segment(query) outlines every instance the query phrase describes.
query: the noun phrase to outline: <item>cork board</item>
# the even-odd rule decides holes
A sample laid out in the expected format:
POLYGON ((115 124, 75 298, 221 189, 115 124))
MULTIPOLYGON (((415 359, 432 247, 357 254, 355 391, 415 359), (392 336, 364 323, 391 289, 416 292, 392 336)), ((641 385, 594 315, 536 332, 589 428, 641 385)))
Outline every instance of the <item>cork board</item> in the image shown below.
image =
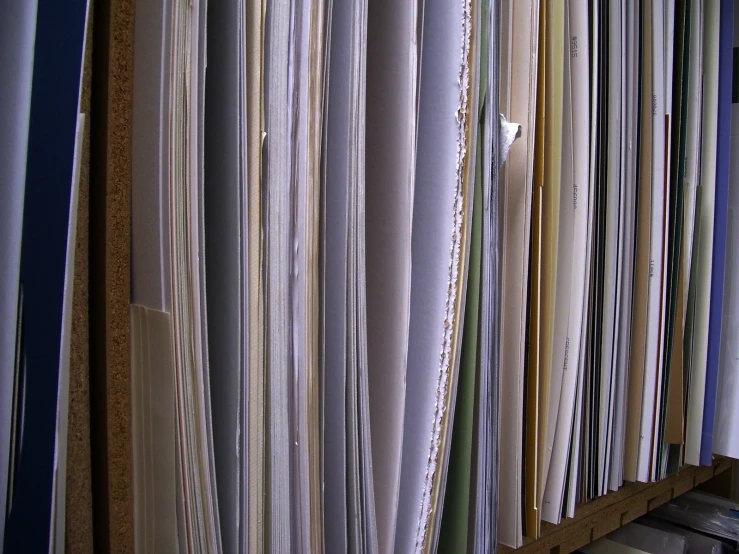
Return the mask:
POLYGON ((90 407, 94 551, 99 552, 133 552, 131 408, 129 349, 131 139, 132 119, 134 0, 99 0, 95 6, 93 29, 89 210, 89 273, 90 407))
POLYGON ((75 253, 74 280, 72 302, 72 325, 71 330, 68 421, 65 525, 65 546, 67 552, 92 552, 93 546, 90 435, 89 372, 89 203, 90 169, 90 119, 92 63, 92 42, 94 3, 90 1, 83 70, 80 112, 88 115, 85 120, 81 159, 75 253))

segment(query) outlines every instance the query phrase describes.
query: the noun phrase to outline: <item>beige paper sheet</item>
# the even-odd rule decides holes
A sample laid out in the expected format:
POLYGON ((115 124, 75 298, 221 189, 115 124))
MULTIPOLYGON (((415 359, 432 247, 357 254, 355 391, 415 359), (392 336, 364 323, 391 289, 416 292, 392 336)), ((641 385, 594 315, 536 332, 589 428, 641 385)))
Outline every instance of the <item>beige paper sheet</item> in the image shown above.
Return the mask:
POLYGON ((265 398, 264 394, 265 372, 264 349, 264 300, 262 271, 263 261, 263 244, 261 211, 262 201, 262 148, 264 129, 263 84, 263 36, 265 3, 261 0, 248 3, 246 11, 247 121, 251 122, 247 131, 247 153, 248 219, 249 224, 248 237, 248 359, 249 374, 248 379, 249 398, 248 403, 248 487, 249 495, 247 499, 249 551, 258 554, 264 551, 265 501, 264 497, 265 453, 265 398))

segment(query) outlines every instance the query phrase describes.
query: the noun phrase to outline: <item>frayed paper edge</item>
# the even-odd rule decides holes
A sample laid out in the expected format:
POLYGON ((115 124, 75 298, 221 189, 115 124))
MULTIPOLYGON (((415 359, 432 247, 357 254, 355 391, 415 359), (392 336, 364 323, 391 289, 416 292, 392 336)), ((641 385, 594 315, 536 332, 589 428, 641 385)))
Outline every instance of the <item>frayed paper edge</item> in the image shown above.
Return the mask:
POLYGON ((459 106, 455 114, 458 130, 456 164, 456 188, 449 265, 448 292, 446 301, 444 327, 437 384, 435 410, 421 506, 421 512, 416 533, 415 552, 420 553, 425 548, 426 534, 432 512, 433 487, 435 474, 438 468, 442 434, 444 422, 453 354, 452 349, 454 327, 457 315, 456 310, 462 237, 462 229, 464 206, 463 189, 467 143, 469 101, 471 36, 472 20, 471 0, 463 0, 462 42, 459 77, 458 81, 460 89, 459 106))

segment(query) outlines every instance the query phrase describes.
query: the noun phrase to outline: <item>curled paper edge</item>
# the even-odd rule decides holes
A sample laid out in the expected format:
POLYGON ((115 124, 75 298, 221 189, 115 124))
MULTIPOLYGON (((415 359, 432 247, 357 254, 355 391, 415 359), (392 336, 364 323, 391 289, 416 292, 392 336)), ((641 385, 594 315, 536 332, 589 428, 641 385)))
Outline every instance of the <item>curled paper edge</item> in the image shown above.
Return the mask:
POLYGON ((503 114, 499 114, 500 120, 500 147, 499 166, 502 166, 506 160, 511 147, 515 140, 520 137, 522 132, 521 125, 517 123, 508 122, 503 114))

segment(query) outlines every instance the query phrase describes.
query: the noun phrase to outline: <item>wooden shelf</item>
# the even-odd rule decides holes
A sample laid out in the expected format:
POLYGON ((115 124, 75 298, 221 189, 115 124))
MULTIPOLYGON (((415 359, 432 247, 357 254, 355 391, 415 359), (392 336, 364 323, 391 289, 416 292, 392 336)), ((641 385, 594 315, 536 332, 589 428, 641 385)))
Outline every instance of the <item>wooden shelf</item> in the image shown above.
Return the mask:
POLYGON ((732 459, 718 458, 711 467, 686 467, 679 474, 655 483, 627 483, 620 490, 576 507, 575 518, 563 520, 559 525, 543 523, 541 537, 535 540, 525 538, 523 547, 516 550, 500 544, 498 552, 502 554, 527 554, 540 553, 565 554, 573 551, 597 539, 722 473, 732 470, 732 459))

